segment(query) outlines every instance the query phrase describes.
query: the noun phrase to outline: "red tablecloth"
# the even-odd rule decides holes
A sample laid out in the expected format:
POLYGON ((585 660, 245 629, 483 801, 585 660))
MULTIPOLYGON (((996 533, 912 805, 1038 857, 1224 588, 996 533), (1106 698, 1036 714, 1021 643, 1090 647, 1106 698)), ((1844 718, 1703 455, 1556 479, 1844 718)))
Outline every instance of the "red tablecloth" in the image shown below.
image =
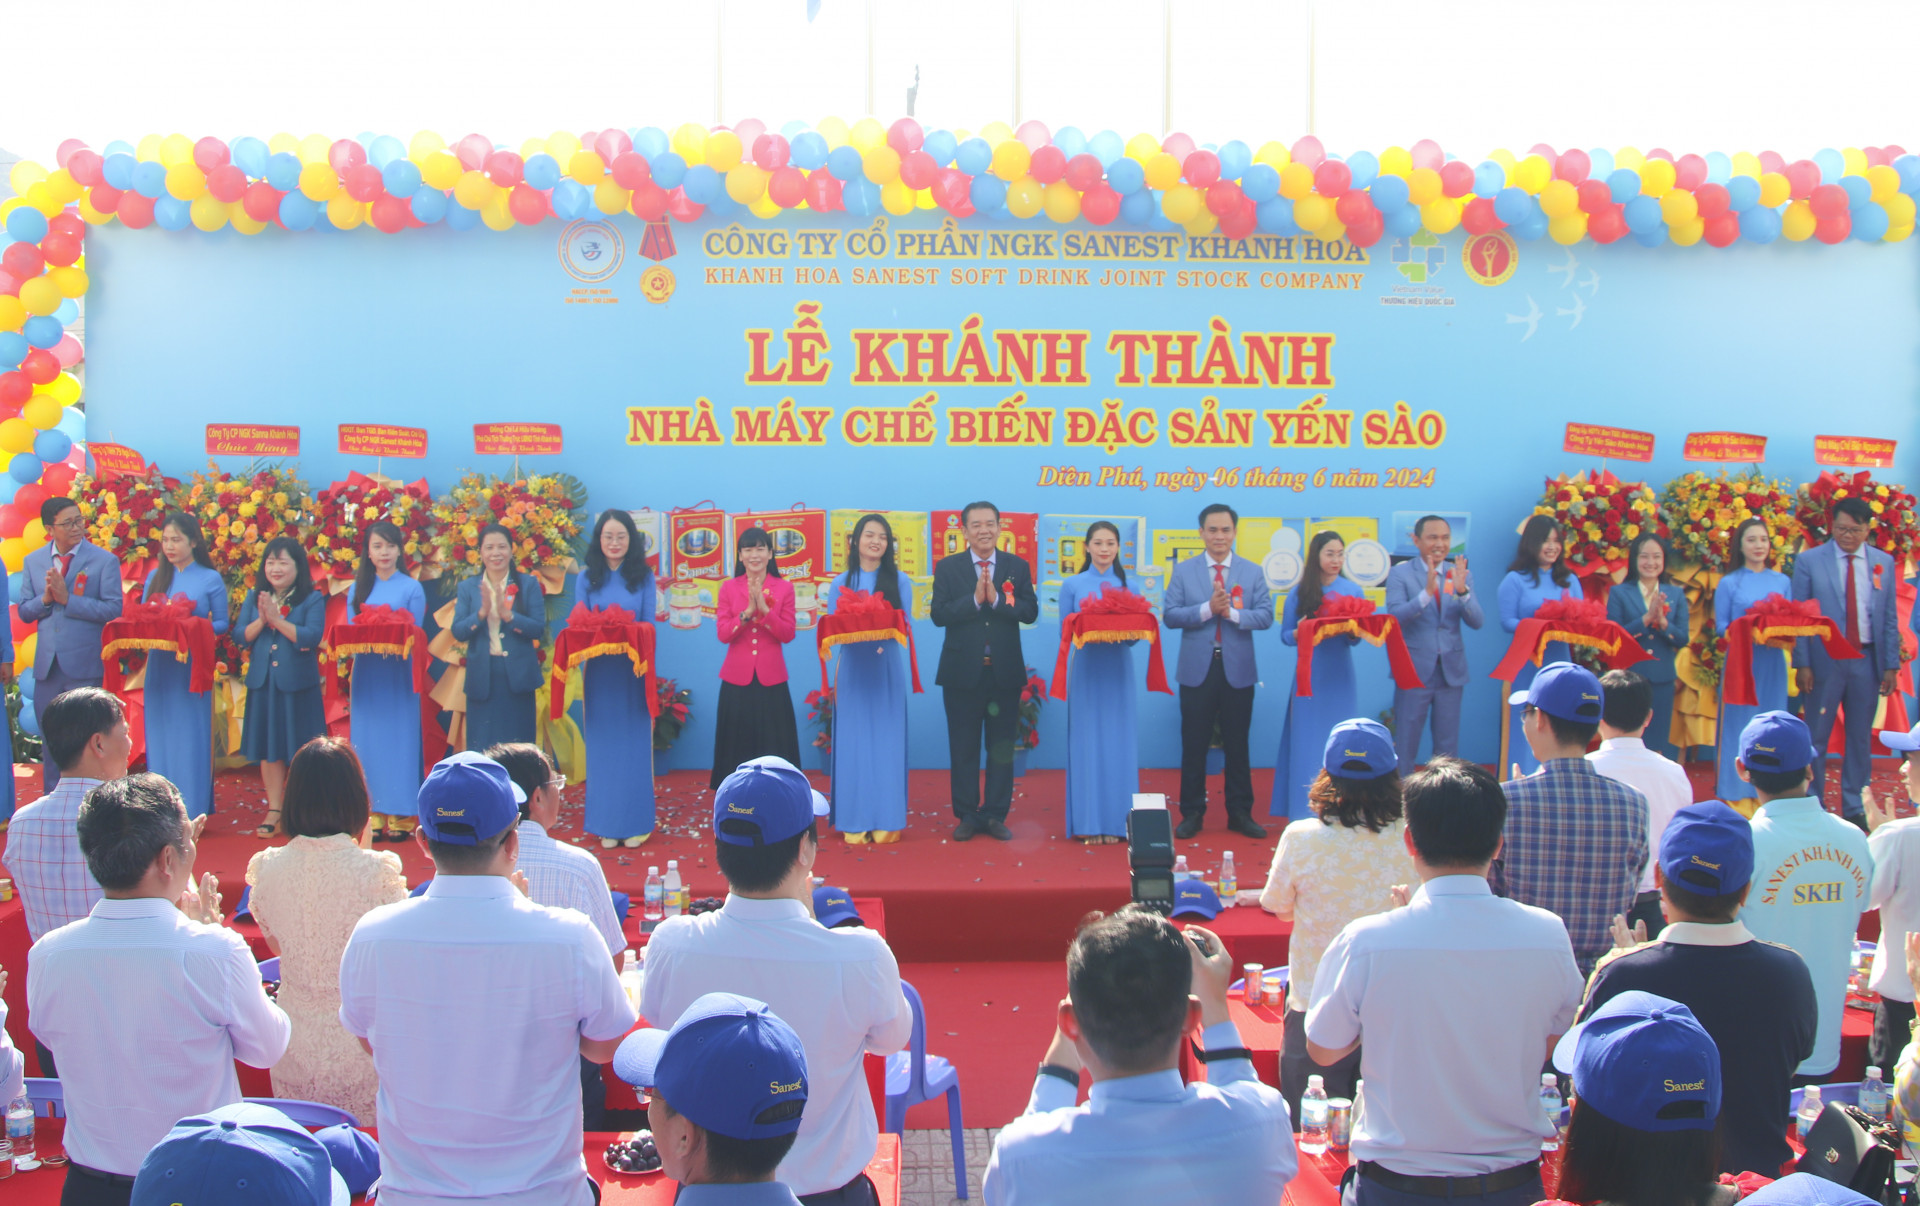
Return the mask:
POLYGON ((1219 935, 1235 964, 1237 979, 1239 967, 1247 962, 1258 962, 1270 969, 1287 966, 1292 922, 1281 919, 1255 905, 1245 904, 1229 909, 1224 909, 1211 921, 1187 917, 1173 918, 1174 924, 1183 929, 1189 924, 1199 924, 1219 935))

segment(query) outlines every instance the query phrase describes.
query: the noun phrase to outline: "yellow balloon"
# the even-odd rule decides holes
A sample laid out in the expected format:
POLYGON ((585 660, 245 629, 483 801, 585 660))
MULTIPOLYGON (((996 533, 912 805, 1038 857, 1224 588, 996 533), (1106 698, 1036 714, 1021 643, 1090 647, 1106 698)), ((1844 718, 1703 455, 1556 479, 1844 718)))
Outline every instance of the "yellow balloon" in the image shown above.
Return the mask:
POLYGON ((1421 207, 1421 217, 1424 228, 1432 233, 1441 234, 1449 233, 1459 225, 1464 209, 1463 199, 1442 196, 1421 207))
POLYGON ((162 141, 160 147, 160 161, 163 165, 171 167, 192 162, 193 142, 183 134, 176 133, 166 136, 162 141))
POLYGON ((529 137, 522 142, 519 152, 523 161, 531 158, 536 155, 547 154, 546 140, 538 137, 529 137))
POLYGON ((752 163, 740 163, 725 175, 725 189, 730 198, 742 204, 750 204, 765 195, 770 173, 752 163))
POLYGON ((1031 161, 1031 153, 1024 144, 1010 138, 994 147, 990 169, 993 175, 1010 182, 1025 176, 1031 161))
POLYGON ((1877 202, 1885 203, 1893 196, 1899 195, 1899 176, 1896 170, 1886 164, 1869 167, 1863 175, 1871 187, 1871 199, 1877 202))
POLYGON ((1081 209, 1081 195, 1063 179, 1045 185, 1043 192, 1043 207, 1047 215, 1058 224, 1070 222, 1079 216, 1081 209))
POLYGON ((595 186, 606 177, 606 164, 596 152, 582 149, 574 152, 567 161, 568 167, 568 175, 577 182, 590 188, 595 186))
POLYGON ((77 212, 88 225, 101 225, 112 221, 115 215, 111 213, 102 213, 94 208, 87 197, 83 196, 76 204, 77 212))
POLYGON ((477 210, 482 208, 492 197, 497 190, 496 186, 479 170, 471 170, 464 173, 453 186, 453 198, 466 208, 477 210))
POLYGON ((288 153, 298 155, 299 139, 290 133, 284 131, 274 134, 268 141, 269 154, 288 153))
POLYGON ((19 290, 19 299, 30 314, 37 316, 48 316, 58 309, 62 296, 56 284, 47 276, 29 279, 21 284, 19 290))
POLYGON ((235 229, 245 235, 253 235, 264 231, 268 223, 254 220, 246 212, 243 201, 236 201, 228 204, 228 223, 235 229))
POLYGON ((424 183, 439 190, 451 189, 461 180, 464 170, 458 158, 445 150, 437 150, 429 153, 419 165, 424 183))
POLYGON ((1487 160, 1500 164, 1507 178, 1511 180, 1517 166, 1518 161, 1511 151, 1501 148, 1497 148, 1487 154, 1487 160))
POLYGON ((1673 242, 1680 246, 1692 246, 1698 243, 1704 234, 1704 221, 1696 217, 1688 222, 1669 226, 1669 235, 1673 242))
POLYGON ((621 213, 629 207, 632 193, 610 179, 604 179, 593 187, 593 199, 596 209, 601 213, 610 215, 621 213))
POLYGON ((1887 234, 1883 237, 1883 241, 1892 242, 1900 242, 1905 240, 1913 233, 1914 227, 1911 223, 1894 226, 1890 226, 1887 234))
MULTIPOLYGON (((1192 220, 1203 208, 1201 195, 1194 187, 1183 183, 1176 183, 1164 191, 1161 200, 1163 215, 1174 223, 1183 224, 1192 220)), ((1299 209, 1296 203, 1296 215, 1299 209)))
POLYGON ((1514 184, 1525 192, 1531 194, 1539 194, 1552 178, 1552 166, 1543 155, 1531 155, 1519 163, 1512 173, 1514 184))
POLYGON ((898 179, 900 170, 900 154, 884 142, 878 146, 862 150, 863 173, 869 181, 883 186, 898 179))
POLYGON ((1323 241, 1329 243, 1339 241, 1345 237, 1346 228, 1329 207, 1329 216, 1324 224, 1312 232, 1323 241))
POLYGON ((339 230, 353 230, 364 223, 367 212, 367 204, 342 194, 327 202, 326 210, 329 221, 339 230))
POLYGON ((36 430, 46 430, 57 426, 62 416, 62 403, 49 393, 35 393, 22 408, 21 418, 36 430))
MULTIPOLYGON (((37 387, 36 393, 52 398, 59 406, 68 406, 77 403, 81 395, 81 387, 77 378, 70 373, 63 372, 47 385, 37 387)), ((46 426, 52 426, 57 424, 59 417, 57 413, 46 426)))
POLYGON ((1747 176, 1758 180, 1762 175, 1762 169, 1758 156, 1750 152, 1742 152, 1734 153, 1731 162, 1731 173, 1736 176, 1747 176))
POLYGON ((1158 139, 1149 134, 1142 133, 1134 136, 1125 145, 1125 155, 1138 161, 1144 166, 1155 155, 1162 150, 1158 139))
POLYGON ((0 450, 15 454, 31 451, 37 432, 36 428, 23 417, 13 417, 0 421, 0 450))
POLYGON ((1760 204, 1768 208, 1777 208, 1787 202, 1791 193, 1791 185, 1784 174, 1768 172, 1759 176, 1760 186, 1760 204))
POLYGON ((50 281, 63 298, 77 298, 85 294, 89 286, 89 278, 85 270, 76 265, 51 269, 44 278, 50 281))
POLYGON ((706 128, 694 123, 685 123, 675 130, 670 141, 671 149, 690 164, 705 163, 704 152, 707 137, 706 128))
POLYGON ((859 119, 851 128, 848 135, 848 142, 857 149, 864 152, 886 145, 887 131, 878 120, 870 116, 859 119))
POLYGON ((1850 147, 1842 149, 1843 175, 1865 175, 1868 168, 1868 161, 1863 151, 1858 148, 1850 147))
POLYGON ((1021 219, 1031 218, 1040 212, 1043 202, 1042 187, 1030 176, 1023 175, 1011 183, 1008 188, 1006 202, 1009 212, 1021 219))
POLYGON ((197 229, 207 232, 218 230, 227 225, 228 215, 227 204, 209 195, 203 195, 190 202, 190 220, 197 229))
POLYGON ((1694 195, 1686 190, 1675 189, 1666 193, 1660 200, 1664 220, 1671 226, 1678 225, 1694 220, 1698 215, 1698 206, 1694 195))
POLYGON ((312 134, 300 140, 296 153, 298 158, 305 164, 329 164, 329 155, 331 140, 321 134, 312 134))
MULTIPOLYGON (((581 150, 582 144, 578 136, 566 131, 556 131, 546 139, 547 152, 559 163, 564 164, 570 163, 574 155, 581 150)), ((699 158, 689 158, 688 163, 700 162, 699 158)))
POLYGON ((1675 165, 1670 161, 1662 159, 1651 159, 1645 161, 1640 171, 1642 194, 1657 198, 1663 197, 1674 187, 1676 176, 1675 165))
POLYGON ((769 197, 764 195, 748 205, 749 211, 761 219, 771 219, 782 212, 781 207, 769 197))
POLYGON ((298 183, 299 190, 311 200, 318 202, 330 200, 340 193, 340 180, 327 163, 308 163, 300 172, 298 183))
POLYGON ((880 187, 880 198, 882 206, 888 213, 898 216, 911 212, 915 206, 915 190, 897 177, 880 187))
POLYGON ((1144 163, 1144 177, 1149 188, 1160 190, 1164 190, 1180 180, 1182 173, 1182 165, 1176 157, 1167 152, 1157 152, 1144 163))
POLYGON ((718 172, 729 172, 743 160, 743 149, 741 140, 737 134, 727 129, 711 133, 706 140, 704 151, 706 165, 718 172))
POLYGON ((159 134, 149 134, 141 137, 136 145, 136 159, 141 162, 160 162, 160 149, 163 139, 159 134))
POLYGON ((1295 162, 1286 165, 1280 169, 1280 196, 1297 202, 1311 194, 1313 187, 1313 171, 1305 165, 1295 162))
POLYGON ((508 207, 508 190, 500 190, 480 208, 482 222, 490 229, 497 231, 504 231, 515 225, 515 221, 508 207))
POLYGON ((923 188, 915 191, 915 204, 918 209, 932 209, 937 207, 937 203, 932 194, 930 188, 923 188))
POLYGON ((1629 146, 1621 148, 1615 152, 1614 161, 1615 169, 1624 169, 1639 172, 1644 166, 1646 162, 1645 156, 1635 148, 1629 146))
POLYGON ((20 331, 29 315, 24 305, 16 296, 0 294, 0 331, 20 331))
POLYGON ((820 120, 815 129, 826 141, 830 150, 847 144, 849 136, 849 127, 841 118, 829 116, 820 120))
POLYGON ((1443 196, 1443 186, 1438 172, 1432 169, 1422 168, 1411 170, 1407 178, 1409 202, 1417 206, 1423 206, 1443 196))
MULTIPOLYGON (((31 666, 37 647, 37 632, 27 634, 19 648, 20 665, 31 666)), ((28 547, 30 552, 33 546, 29 543, 28 547)))
POLYGON ((1317 231, 1333 217, 1333 205, 1323 197, 1313 192, 1294 201, 1294 222, 1304 230, 1317 231))
POLYGON ((28 204, 37 209, 50 218, 59 214, 64 207, 63 203, 56 199, 50 190, 45 180, 30 187, 24 199, 28 204))
MULTIPOLYGON (((19 572, 23 566, 25 557, 32 547, 21 537, 0 540, 0 562, 4 564, 9 573, 19 572)), ((23 642, 20 653, 25 654, 25 643, 23 642)))
POLYGON ((1809 201, 1803 199, 1793 201, 1788 205, 1782 215, 1782 235, 1790 241, 1797 242, 1805 241, 1814 234, 1818 220, 1814 215, 1809 201))
POLYGON ((1287 166, 1291 161, 1290 151, 1285 145, 1276 140, 1271 140, 1262 144, 1255 155, 1255 162, 1266 164, 1272 167, 1277 171, 1287 166))
POLYGON ((1548 232, 1553 241, 1562 245, 1570 245, 1578 242, 1586 236, 1588 215, 1578 209, 1576 205, 1572 212, 1550 219, 1548 232))
POLYGON ((46 529, 40 518, 36 517, 28 520, 23 529, 22 538, 28 542, 30 547, 36 547, 46 540, 46 529))
POLYGON ((988 142, 990 146, 996 147, 1000 144, 1013 138, 1012 128, 1006 123, 1001 121, 995 121, 987 124, 979 132, 978 136, 988 142))
POLYGON ((191 201, 206 195, 206 176, 198 167, 190 162, 169 167, 166 172, 165 185, 168 194, 177 199, 191 201))
POLYGON ((43 183, 51 196, 63 205, 73 203, 84 195, 85 190, 71 175, 66 169, 58 169, 49 175, 43 183))
POLYGON ((1405 177, 1413 170, 1410 152, 1404 148, 1396 145, 1388 148, 1379 155, 1378 174, 1405 177))
POLYGON ((1889 213, 1890 226, 1910 225, 1916 220, 1916 203, 1912 196, 1897 192, 1882 203, 1889 213))
POLYGON ((15 193, 24 194, 32 185, 44 181, 49 173, 42 166, 32 161, 20 160, 15 163, 9 172, 9 181, 15 193))
POLYGON ((1218 218, 1211 212, 1204 209, 1191 220, 1183 224, 1183 228, 1191 237, 1205 237, 1213 233, 1218 225, 1218 218))
POLYGON ((1570 181, 1557 179, 1550 182, 1539 194, 1539 202, 1543 211, 1550 220, 1564 217, 1579 211, 1577 189, 1570 181))
MULTIPOLYGON (((434 131, 417 131, 408 143, 408 158, 418 166, 424 168, 429 157, 436 152, 444 151, 447 145, 444 139, 434 131)), ((270 150, 277 149, 270 144, 270 150)))

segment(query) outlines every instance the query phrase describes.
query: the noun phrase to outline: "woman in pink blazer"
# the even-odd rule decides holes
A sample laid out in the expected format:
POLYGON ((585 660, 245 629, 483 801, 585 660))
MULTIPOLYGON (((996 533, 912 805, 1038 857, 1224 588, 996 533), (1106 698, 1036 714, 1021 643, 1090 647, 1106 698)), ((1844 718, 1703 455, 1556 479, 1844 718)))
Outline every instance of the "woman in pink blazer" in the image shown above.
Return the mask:
POLYGON ((718 638, 729 646, 722 668, 710 788, 715 788, 743 762, 767 755, 778 756, 797 766, 800 757, 796 721, 787 681, 783 646, 795 636, 795 601, 793 587, 779 575, 770 536, 756 526, 740 534, 736 543, 735 576, 722 584, 716 601, 718 638))

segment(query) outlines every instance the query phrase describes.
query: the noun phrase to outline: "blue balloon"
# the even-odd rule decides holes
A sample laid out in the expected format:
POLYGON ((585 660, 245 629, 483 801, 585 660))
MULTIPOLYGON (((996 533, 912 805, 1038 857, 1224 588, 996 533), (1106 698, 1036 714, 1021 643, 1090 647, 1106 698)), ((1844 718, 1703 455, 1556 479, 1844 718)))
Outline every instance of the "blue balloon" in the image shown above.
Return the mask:
POLYGON ((381 171, 382 183, 386 192, 395 197, 410 197, 422 187, 422 177, 419 168, 408 159, 403 157, 390 161, 381 171))
POLYGON ((44 470, 44 464, 40 458, 31 453, 20 453, 13 456, 8 465, 8 474, 19 484, 30 484, 38 481, 44 470))
POLYGON ((230 143, 230 154, 232 163, 243 171, 249 178, 258 179, 265 177, 269 153, 266 143, 254 136, 243 136, 230 143))
POLYGON ((670 138, 664 131, 656 127, 649 126, 641 129, 632 136, 635 151, 647 158, 650 162, 659 156, 668 152, 671 146, 670 138))
POLYGON ((279 220, 283 226, 292 231, 301 231, 312 229, 319 214, 319 205, 298 191, 291 191, 282 197, 279 208, 279 220))
MULTIPOLYGON (((554 188, 550 201, 556 216, 563 220, 570 221, 582 216, 591 204, 591 193, 577 181, 565 177, 554 188)), ((448 217, 449 223, 453 223, 455 210, 450 207, 448 217)), ((710 175, 712 169, 706 169, 710 175)), ((477 215, 478 211, 470 211, 477 215)))
POLYGON ((77 322, 79 317, 78 304, 72 299, 63 299, 52 316, 64 326, 71 326, 77 322))
POLYGON ((1725 184, 1731 179, 1731 159, 1724 152, 1712 151, 1703 156, 1708 168, 1706 182, 1725 184))
MULTIPOLYGON (((19 677, 19 686, 22 697, 29 702, 33 700, 35 692, 35 677, 30 667, 24 667, 19 677)), ((30 707, 23 710, 23 721, 29 716, 33 716, 35 710, 30 707)), ((29 730, 23 725, 23 730, 38 736, 36 715, 34 728, 29 730)), ((24 590, 24 575, 18 575, 22 578, 21 587, 24 590)))
MULTIPOLYGON (((479 211, 475 209, 469 209, 457 202, 450 200, 447 207, 446 224, 450 229, 463 232, 474 229, 480 224, 481 218, 479 211)), ((573 183, 576 188, 580 187, 577 182, 563 181, 562 184, 573 183)), ((556 185, 555 193, 557 199, 561 189, 556 185)))
POLYGON ((0 368, 10 369, 17 367, 34 346, 25 334, 18 332, 0 332, 0 368))
MULTIPOLYGON (((1217 153, 1220 160, 1222 178, 1240 181, 1253 163, 1252 152, 1245 142, 1235 139, 1224 144, 1217 153)), ((1355 187, 1358 187, 1359 166, 1354 164, 1355 187)))
POLYGON ((150 199, 158 199, 165 195, 165 183, 166 169, 161 163, 149 161, 136 163, 132 173, 132 189, 141 195, 150 199))
POLYGON ((108 142, 101 152, 102 156, 110 156, 116 154, 124 154, 130 156, 135 156, 135 149, 134 145, 124 140, 117 139, 108 142))
POLYGON ((1741 175, 1730 178, 1726 184, 1729 197, 1729 206, 1733 212, 1744 213, 1758 204, 1761 188, 1758 180, 1750 176, 1741 175))
MULTIPOLYGON (((1123 156, 1107 168, 1107 180, 1109 187, 1124 197, 1137 194, 1145 187, 1144 168, 1137 161, 1123 156)), ((1276 175, 1274 179, 1274 189, 1277 194, 1278 180, 1276 175)))
POLYGON ((1850 211, 1852 236, 1862 241, 1878 241, 1884 238, 1890 226, 1890 217, 1885 207, 1869 201, 1853 206, 1850 211))
POLYGON ((1498 162, 1486 161, 1475 167, 1473 191, 1476 196, 1482 198, 1495 198, 1505 186, 1505 171, 1498 162))
POLYGON ((837 179, 847 184, 863 177, 863 161, 860 151, 849 144, 832 149, 827 158, 827 170, 837 179))
POLYGON ((670 190, 683 184, 688 168, 684 158, 672 151, 666 151, 649 159, 652 180, 661 188, 670 190))
POLYGON ((1376 177, 1368 191, 1375 207, 1384 216, 1408 207, 1410 196, 1408 183, 1403 177, 1389 175, 1376 177))
POLYGON ((1750 242, 1763 245, 1774 241, 1781 234, 1781 217, 1778 212, 1763 206, 1753 206, 1742 212, 1739 219, 1742 238, 1750 242))
POLYGON ((543 152, 530 157, 525 162, 523 168, 523 178, 530 187, 540 190, 549 190, 556 186, 562 174, 557 161, 550 155, 543 152))
POLYGON ((1832 148, 1824 148, 1814 153, 1813 162, 1820 168, 1821 184, 1838 183, 1844 173, 1845 165, 1841 152, 1832 148))
POLYGON ((1636 234, 1649 231, 1663 222, 1663 213, 1661 205, 1657 199, 1647 196, 1636 196, 1626 202, 1623 208, 1623 217, 1629 231, 1636 234))
MULTIPOLYGON (((1122 196, 1119 212, 1119 220, 1127 225, 1139 227, 1148 225, 1153 217, 1155 202, 1151 192, 1143 190, 1122 196)), ((1290 222, 1291 206, 1288 202, 1288 216, 1290 222)))
POLYGON ((1404 205, 1399 208, 1383 215, 1383 228, 1386 233, 1398 238, 1410 237, 1422 229, 1423 222, 1420 210, 1412 205, 1404 205))
POLYGON ((56 428, 67 434, 72 441, 79 442, 84 441, 86 437, 85 413, 74 407, 68 405, 62 409, 62 416, 56 428))
POLYGON ((1076 127, 1069 125, 1055 132, 1053 136, 1053 143, 1066 158, 1070 159, 1087 151, 1088 137, 1076 127))
POLYGON ((5 222, 6 233, 17 241, 36 244, 46 237, 49 227, 46 215, 29 205, 22 205, 7 215, 5 222))
POLYGON ((1871 200, 1871 185, 1863 176, 1849 175, 1841 178, 1839 184, 1848 194, 1849 206, 1857 208, 1871 200))
POLYGON ((817 170, 827 162, 829 149, 825 137, 816 132, 809 130, 790 139, 790 158, 793 165, 807 171, 817 170))
POLYGON ((1149 192, 1141 195, 1151 195, 1153 207, 1149 218, 1148 229, 1156 231, 1174 231, 1182 228, 1165 215, 1163 205, 1164 192, 1160 190, 1149 190, 1149 192))
POLYGON ((1263 233, 1285 236, 1296 236, 1303 233, 1294 218, 1293 201, 1276 195, 1256 205, 1256 221, 1258 230, 1263 233))
POLYGON ((930 157, 938 167, 945 168, 951 165, 958 144, 954 135, 949 131, 942 129, 927 133, 920 149, 930 157))
POLYGON ((1007 191, 1007 183, 991 175, 976 175, 972 181, 969 193, 970 199, 976 210, 982 213, 989 213, 1001 207, 1004 203, 1007 191))
POLYGON ((1604 148, 1595 147, 1588 150, 1589 164, 1589 179, 1605 180, 1615 168, 1614 158, 1612 152, 1604 148))
POLYGON ((441 221, 447 216, 449 201, 448 195, 440 190, 423 185, 411 197, 409 203, 413 215, 418 221, 430 225, 441 221))
POLYGON ((1510 186, 1502 189, 1494 199, 1495 214, 1502 221, 1512 226, 1526 219, 1532 211, 1533 198, 1516 186, 1510 186))
POLYGON ((798 119, 792 119, 782 125, 780 133, 791 142, 797 136, 807 131, 809 127, 807 123, 798 119))
POLYGON ((967 139, 956 147, 954 164, 962 172, 970 176, 981 176, 988 170, 992 159, 992 149, 984 139, 975 137, 967 139))
POLYGON ((56 427, 38 432, 34 440, 33 447, 34 455, 47 463, 57 463, 63 461, 72 450, 72 440, 56 427))
POLYGON ((1509 231, 1517 238, 1530 241, 1538 240, 1548 232, 1548 218, 1535 206, 1523 221, 1510 224, 1509 231))
MULTIPOLYGON (((59 343, 64 333, 64 326, 57 318, 50 316, 33 316, 26 320, 20 334, 33 348, 50 349, 59 343)), ((0 356, 4 355, 6 335, 0 335, 0 356)))
MULTIPOLYGON (((384 173, 387 167, 407 159, 407 147, 398 139, 389 135, 381 135, 373 138, 367 144, 368 161, 384 173)), ((407 195, 397 192, 396 196, 407 195)))
POLYGON ((1920 190, 1920 155, 1904 154, 1894 159, 1891 165, 1900 176, 1900 191, 1911 194, 1920 190))
POLYGON ((681 186, 688 200, 704 205, 708 204, 723 191, 723 183, 717 171, 703 163, 689 167, 686 171, 681 186))
POLYGON ((1616 169, 1605 178, 1610 190, 1611 199, 1614 203, 1623 205, 1634 197, 1641 195, 1641 181, 1638 173, 1630 169, 1616 169))
MULTIPOLYGON (((32 736, 40 736, 39 723, 34 709, 30 707, 21 708, 18 722, 23 733, 32 736)), ((28 696, 29 702, 32 696, 28 696)))
POLYGON ((325 204, 319 204, 314 218, 313 229, 320 232, 328 232, 340 230, 338 226, 333 222, 325 204))
POLYGON ((103 180, 111 187, 124 191, 132 187, 133 172, 137 162, 133 154, 110 154, 103 160, 102 171, 103 180))
MULTIPOLYGON (((1241 187, 1244 195, 1258 204, 1278 197, 1279 174, 1270 164, 1256 163, 1248 166, 1241 179, 1241 187)), ((1108 178, 1111 185, 1114 172, 1110 169, 1108 178)), ((1140 171, 1137 162, 1134 170, 1140 171)))
POLYGON ((155 223, 165 230, 176 231, 185 229, 190 223, 190 206, 188 202, 169 196, 162 196, 155 201, 154 212, 155 223))
MULTIPOLYGON (((725 219, 733 219, 745 216, 748 212, 744 205, 736 201, 725 191, 724 182, 711 202, 705 203, 707 213, 716 218, 725 219)), ((877 186, 874 186, 876 203, 878 194, 877 186)))
POLYGON ((10 599, 22 598, 25 587, 25 576, 23 571, 15 571, 7 576, 7 581, 10 599))
POLYGON ((1354 153, 1346 161, 1351 174, 1351 188, 1360 189, 1369 187, 1379 175, 1379 167, 1377 157, 1370 152, 1362 150, 1354 153))
POLYGON ((290 193, 297 188, 301 171, 303 166, 297 156, 289 152, 279 152, 271 155, 267 160, 265 178, 271 187, 284 193, 290 193))
POLYGON ((1095 156, 1104 168, 1111 168, 1114 162, 1124 156, 1125 142, 1119 134, 1111 130, 1102 130, 1088 141, 1087 152, 1095 156))
MULTIPOLYGON (((862 217, 871 216, 880 211, 880 195, 879 186, 863 177, 845 182, 842 191, 842 201, 849 213, 862 217)), ((839 148, 849 150, 853 148, 839 148)))

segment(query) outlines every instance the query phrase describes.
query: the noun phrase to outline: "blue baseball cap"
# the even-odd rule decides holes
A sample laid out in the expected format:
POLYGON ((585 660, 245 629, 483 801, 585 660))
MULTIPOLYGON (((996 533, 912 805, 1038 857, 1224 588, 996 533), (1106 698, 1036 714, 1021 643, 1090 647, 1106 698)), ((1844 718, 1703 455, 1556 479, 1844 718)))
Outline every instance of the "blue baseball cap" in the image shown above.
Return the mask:
POLYGON ((278 1206, 347 1206, 352 1196, 321 1143, 278 1109, 242 1101, 179 1121, 143 1160, 131 1190, 131 1206, 171 1206, 188 1201, 197 1206, 251 1206, 268 1201, 278 1206))
POLYGON ((1572 1075, 1575 1096, 1621 1126, 1646 1131, 1713 1130, 1721 1102, 1720 1058, 1716 1044, 1685 1005, 1644 991, 1629 991, 1611 999, 1563 1036, 1554 1051, 1554 1066, 1572 1075))
POLYGON ((615 1073, 633 1086, 653 1089, 676 1111, 706 1130, 746 1141, 792 1134, 798 1131, 807 1092, 806 1062, 802 1044, 794 1031, 762 1002, 735 994, 709 993, 693 1001, 670 1030, 647 1029, 634 1032, 621 1043, 612 1062, 615 1073))
POLYGON ((1573 662, 1554 662, 1541 669, 1527 689, 1514 692, 1509 696, 1508 704, 1527 704, 1554 717, 1580 724, 1597 724, 1603 715, 1603 694, 1598 678, 1585 668, 1573 662))
POLYGON ((820 886, 813 890, 813 915, 820 925, 831 929, 848 922, 858 925, 865 925, 863 920, 852 902, 851 894, 844 887, 820 886))
POLYGON ((1890 749, 1907 753, 1920 750, 1920 725, 1916 725, 1907 733, 1884 732, 1879 735, 1882 743, 1890 749))
POLYGON ((743 763, 723 781, 714 794, 714 836, 721 843, 750 846, 768 845, 784 841, 804 832, 818 816, 828 816, 828 804, 824 796, 814 791, 802 771, 777 756, 766 756, 743 763))
POLYGON ((1704 896, 1734 895, 1749 883, 1754 865, 1752 830, 1748 820, 1724 803, 1716 800, 1692 804, 1675 812, 1662 835, 1658 855, 1660 869, 1669 883, 1704 896))
POLYGON ((380 1148, 372 1136, 344 1123, 314 1131, 313 1136, 325 1149, 335 1172, 341 1177, 351 1195, 364 1195, 381 1176, 380 1148))
POLYGON ((1398 770, 1398 759, 1392 736, 1383 724, 1371 719, 1352 719, 1337 724, 1330 732, 1323 754, 1323 766, 1329 775, 1338 778, 1365 780, 1377 778, 1398 770))
POLYGON ((1191 915, 1207 919, 1214 919, 1221 910, 1221 902, 1215 889, 1200 879, 1184 879, 1176 882, 1173 916, 1191 915))
POLYGON ((1773 1181, 1741 1200, 1743 1204, 1754 1203, 1758 1206, 1877 1206, 1875 1200, 1846 1186, 1811 1173, 1797 1172, 1773 1181))
POLYGON ((1789 773, 1809 767, 1814 755, 1810 732, 1804 721, 1787 712, 1778 710, 1759 713, 1750 720, 1740 734, 1739 759, 1748 769, 1774 773, 1789 773))
POLYGON ((524 793, 514 784, 503 766, 475 751, 456 753, 435 764, 417 793, 418 820, 430 840, 461 845, 476 845, 519 823, 519 805, 525 801, 524 793))

